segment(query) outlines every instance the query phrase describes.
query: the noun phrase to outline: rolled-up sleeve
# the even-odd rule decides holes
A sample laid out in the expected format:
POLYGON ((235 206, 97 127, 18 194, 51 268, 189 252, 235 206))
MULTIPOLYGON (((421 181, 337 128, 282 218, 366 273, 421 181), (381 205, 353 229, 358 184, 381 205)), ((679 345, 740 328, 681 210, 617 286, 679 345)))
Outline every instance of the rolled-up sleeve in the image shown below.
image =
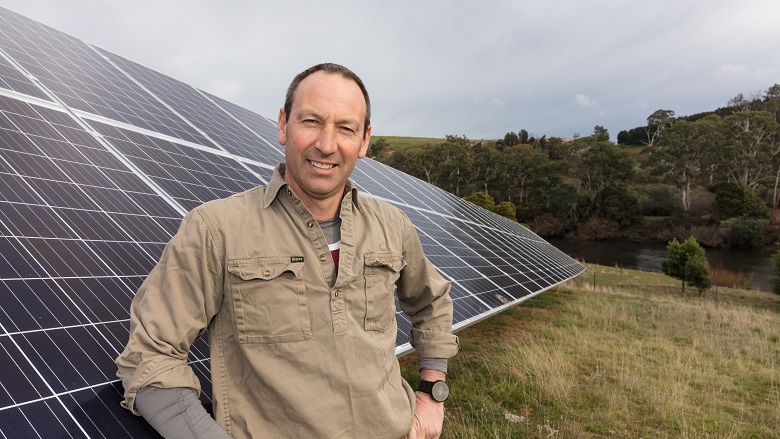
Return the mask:
POLYGON ((187 362, 190 346, 206 329, 222 303, 223 262, 221 241, 197 208, 184 218, 177 233, 167 245, 158 263, 140 287, 132 303, 130 311, 130 333, 127 345, 116 361, 118 368, 117 376, 122 380, 125 391, 122 405, 137 414, 134 404, 136 394, 140 388, 147 386, 166 388, 185 387, 200 391, 200 382, 187 362))
POLYGON ((453 304, 449 294, 452 285, 443 278, 425 256, 417 233, 408 217, 404 216, 403 239, 403 255, 406 265, 397 284, 400 308, 411 317, 412 323, 410 342, 420 357, 449 359, 458 352, 458 337, 452 334, 453 304))

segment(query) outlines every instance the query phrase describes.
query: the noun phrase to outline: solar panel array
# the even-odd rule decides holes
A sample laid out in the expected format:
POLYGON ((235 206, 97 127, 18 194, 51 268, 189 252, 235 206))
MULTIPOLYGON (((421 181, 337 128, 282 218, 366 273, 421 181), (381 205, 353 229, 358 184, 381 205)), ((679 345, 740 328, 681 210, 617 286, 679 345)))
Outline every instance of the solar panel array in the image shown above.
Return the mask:
MULTIPOLYGON (((158 437, 144 421, 119 407, 122 391, 114 362, 128 338, 129 306, 133 296, 188 210, 206 201, 266 183, 284 154, 276 139, 276 123, 243 108, 0 7, 0 372, 0 435, 4 438, 66 437, 81 438, 135 438, 158 437)), ((426 183, 366 158, 358 163, 352 178, 363 192, 385 200, 405 211, 415 224, 428 257, 452 285, 457 330, 576 276, 585 268, 515 222, 494 215, 426 183)), ((191 347, 190 362, 204 385, 204 402, 209 403, 210 387, 208 345, 202 338, 191 347)), ((411 324, 404 314, 398 313, 397 353, 411 350, 406 336, 411 324)))

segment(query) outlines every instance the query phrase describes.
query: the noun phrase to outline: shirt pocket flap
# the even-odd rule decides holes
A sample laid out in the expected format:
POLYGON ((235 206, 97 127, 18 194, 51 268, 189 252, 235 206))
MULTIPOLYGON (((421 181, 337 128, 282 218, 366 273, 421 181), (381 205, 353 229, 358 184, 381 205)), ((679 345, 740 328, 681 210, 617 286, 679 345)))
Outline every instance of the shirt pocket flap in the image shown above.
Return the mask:
POLYGON ((381 267, 389 269, 397 273, 401 271, 406 265, 406 263, 400 253, 388 252, 390 253, 373 253, 365 255, 364 262, 366 267, 381 267))
POLYGON ((301 275, 303 267, 303 263, 299 262, 291 262, 289 258, 255 258, 257 259, 238 261, 232 261, 228 263, 228 271, 235 276, 245 281, 253 280, 257 279, 262 280, 269 280, 274 279, 287 272, 291 273, 298 279, 301 275))

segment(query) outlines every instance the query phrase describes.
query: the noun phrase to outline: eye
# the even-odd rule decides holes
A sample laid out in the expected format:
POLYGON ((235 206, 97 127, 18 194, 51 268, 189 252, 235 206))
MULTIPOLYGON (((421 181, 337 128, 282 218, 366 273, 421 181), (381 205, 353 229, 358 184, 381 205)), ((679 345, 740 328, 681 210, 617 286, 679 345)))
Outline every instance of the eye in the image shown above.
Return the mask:
POLYGON ((356 132, 355 129, 349 126, 341 126, 341 130, 346 133, 350 134, 354 134, 356 132))

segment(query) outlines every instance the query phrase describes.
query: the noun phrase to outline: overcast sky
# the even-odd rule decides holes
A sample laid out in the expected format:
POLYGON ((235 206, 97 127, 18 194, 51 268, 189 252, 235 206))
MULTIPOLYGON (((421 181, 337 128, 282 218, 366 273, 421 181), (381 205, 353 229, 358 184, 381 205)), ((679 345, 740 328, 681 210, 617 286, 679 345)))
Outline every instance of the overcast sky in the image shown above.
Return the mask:
POLYGON ((506 132, 527 129, 531 134, 566 137, 592 134, 594 125, 606 126, 614 142, 619 131, 646 124, 646 117, 659 108, 673 111, 682 116, 722 107, 734 95, 760 93, 780 80, 780 0, 653 0, 393 1, 371 2, 366 1, 142 0, 0 0, 0 5, 144 65, 275 119, 289 81, 300 71, 316 63, 328 61, 344 64, 364 79, 372 98, 374 134, 437 137, 452 134, 478 139, 502 138, 506 132))

